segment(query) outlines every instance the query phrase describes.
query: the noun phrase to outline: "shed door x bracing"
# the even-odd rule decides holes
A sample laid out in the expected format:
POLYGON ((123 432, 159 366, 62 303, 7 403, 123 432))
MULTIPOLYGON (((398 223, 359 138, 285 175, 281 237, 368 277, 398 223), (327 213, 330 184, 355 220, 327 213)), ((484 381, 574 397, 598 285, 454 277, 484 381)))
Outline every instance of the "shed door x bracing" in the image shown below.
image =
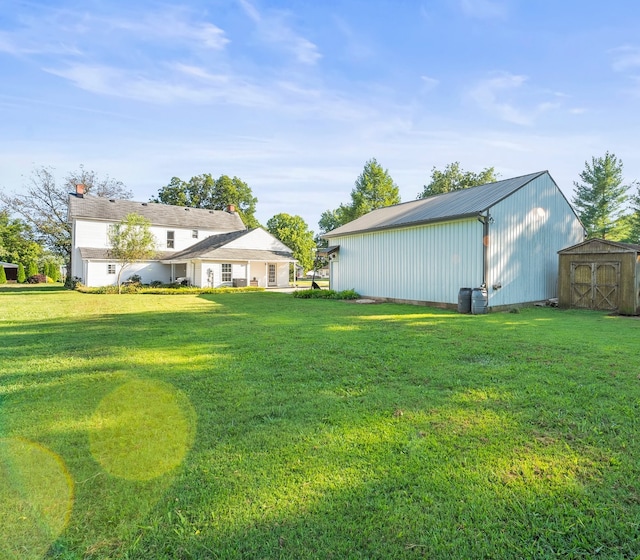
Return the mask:
POLYGON ((620 278, 620 262, 594 262, 590 263, 578 262, 571 262, 571 303, 572 307, 606 310, 614 310, 618 308, 618 298, 620 278))

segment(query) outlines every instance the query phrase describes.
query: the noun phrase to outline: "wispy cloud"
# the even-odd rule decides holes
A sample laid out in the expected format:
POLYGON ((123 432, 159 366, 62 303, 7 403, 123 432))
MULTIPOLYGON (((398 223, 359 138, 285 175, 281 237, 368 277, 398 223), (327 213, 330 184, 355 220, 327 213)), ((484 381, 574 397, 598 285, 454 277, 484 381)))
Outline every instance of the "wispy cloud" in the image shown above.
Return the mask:
POLYGON ((546 112, 561 107, 558 99, 563 94, 553 94, 553 100, 530 101, 532 97, 548 96, 549 92, 539 91, 526 91, 525 85, 528 80, 528 76, 506 73, 500 73, 480 82, 468 93, 470 97, 483 110, 505 121, 524 126, 531 126, 537 117, 546 112))
POLYGON ((614 59, 612 65, 613 69, 618 72, 625 72, 637 70, 640 71, 640 47, 626 45, 622 47, 617 48, 610 51, 612 54, 614 59))
POLYGON ((289 25, 287 13, 270 10, 262 13, 248 0, 237 0, 244 12, 255 24, 259 36, 265 43, 282 48, 291 53, 298 62, 309 65, 315 64, 322 56, 314 43, 299 34, 289 25))
POLYGON ((488 19, 506 19, 508 15, 508 7, 504 1, 496 0, 460 0, 460 5, 463 13, 468 17, 487 20, 488 19))
POLYGON ((420 76, 421 82, 421 93, 427 93, 435 89, 441 82, 437 79, 424 75, 420 76))

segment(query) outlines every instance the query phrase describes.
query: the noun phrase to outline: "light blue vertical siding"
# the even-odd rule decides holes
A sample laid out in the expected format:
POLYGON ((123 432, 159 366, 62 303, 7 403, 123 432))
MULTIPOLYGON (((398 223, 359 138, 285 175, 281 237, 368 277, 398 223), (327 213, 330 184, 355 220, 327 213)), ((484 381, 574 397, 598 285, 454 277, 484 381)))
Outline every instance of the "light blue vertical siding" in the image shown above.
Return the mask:
POLYGON ((332 262, 331 277, 331 288, 338 290, 354 289, 364 296, 456 304, 460 287, 476 287, 482 280, 482 225, 474 218, 430 225, 351 235, 332 239, 331 245, 340 245, 339 258, 332 262))
MULTIPOLYGON (((460 287, 479 287, 483 279, 483 227, 476 217, 446 222, 331 238, 331 245, 340 245, 339 257, 331 263, 331 288, 338 290, 354 289, 364 296, 439 303, 456 304, 460 287)), ((548 174, 544 174, 490 208, 489 236, 487 241, 487 263, 486 278, 490 307, 544 300, 557 295, 558 251, 582 241, 584 237, 583 228, 568 202, 548 174)))
POLYGON ((557 252, 561 249, 583 241, 584 235, 582 226, 564 197, 547 173, 532 181, 490 209, 491 221, 489 228, 488 260, 487 281, 490 307, 543 300, 557 296, 558 257, 557 252), (500 284, 502 288, 494 289, 494 284, 500 284))

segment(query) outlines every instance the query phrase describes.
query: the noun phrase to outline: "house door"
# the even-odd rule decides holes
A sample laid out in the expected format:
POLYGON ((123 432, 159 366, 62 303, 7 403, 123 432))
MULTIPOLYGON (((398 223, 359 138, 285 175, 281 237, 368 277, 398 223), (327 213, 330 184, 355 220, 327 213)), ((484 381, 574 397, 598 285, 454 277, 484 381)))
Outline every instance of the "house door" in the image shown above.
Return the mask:
POLYGON ((274 264, 269 264, 268 267, 268 285, 270 286, 274 286, 277 284, 276 279, 276 265, 274 264))
POLYGON ((614 310, 618 308, 618 298, 620 274, 620 262, 589 263, 571 262, 571 307, 596 309, 601 310, 614 310))

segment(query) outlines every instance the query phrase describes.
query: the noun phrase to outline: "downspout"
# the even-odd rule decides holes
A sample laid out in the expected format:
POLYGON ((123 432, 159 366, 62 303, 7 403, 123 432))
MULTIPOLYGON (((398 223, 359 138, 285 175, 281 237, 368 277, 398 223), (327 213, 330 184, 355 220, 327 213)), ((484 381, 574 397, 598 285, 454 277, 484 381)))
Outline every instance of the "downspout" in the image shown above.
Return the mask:
POLYGON ((477 219, 483 224, 482 243, 483 249, 482 272, 482 282, 481 286, 486 288, 487 284, 488 261, 489 235, 489 224, 493 221, 488 210, 483 214, 479 214, 477 219))

